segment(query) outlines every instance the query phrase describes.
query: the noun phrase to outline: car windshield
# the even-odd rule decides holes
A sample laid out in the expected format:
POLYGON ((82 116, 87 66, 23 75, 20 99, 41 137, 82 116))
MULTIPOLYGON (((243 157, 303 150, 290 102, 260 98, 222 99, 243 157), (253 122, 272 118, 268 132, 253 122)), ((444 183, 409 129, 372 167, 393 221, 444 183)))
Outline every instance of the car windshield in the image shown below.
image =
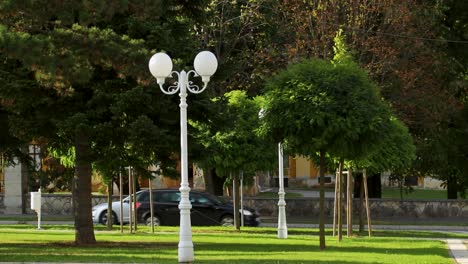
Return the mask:
MULTIPOLYGON (((141 192, 137 192, 136 195, 137 201, 140 201, 142 197, 147 195, 147 192, 143 191, 139 191, 141 192)), ((129 196, 128 196, 121 201, 125 202, 128 202, 129 200, 129 196)), ((132 202, 133 200, 134 194, 133 196, 132 194, 132 202)))
POLYGON ((219 197, 206 193, 206 196, 216 204, 223 204, 227 202, 223 200, 219 197))

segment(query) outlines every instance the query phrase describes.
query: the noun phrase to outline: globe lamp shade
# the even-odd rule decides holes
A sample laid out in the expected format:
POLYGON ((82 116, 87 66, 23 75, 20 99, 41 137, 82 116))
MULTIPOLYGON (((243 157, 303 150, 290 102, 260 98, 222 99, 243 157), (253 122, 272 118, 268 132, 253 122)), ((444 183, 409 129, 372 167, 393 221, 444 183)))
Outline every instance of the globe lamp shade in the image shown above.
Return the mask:
POLYGON ((202 81, 206 83, 207 82, 209 81, 211 76, 216 72, 218 64, 217 60, 215 56, 212 52, 208 51, 203 51, 199 53, 198 53, 194 61, 194 66, 196 73, 202 77, 202 81))
POLYGON ((155 53, 151 58, 149 62, 149 69, 151 73, 157 80, 159 84, 163 84, 165 80, 165 78, 169 76, 171 74, 173 65, 171 59, 167 54, 163 53, 155 53))

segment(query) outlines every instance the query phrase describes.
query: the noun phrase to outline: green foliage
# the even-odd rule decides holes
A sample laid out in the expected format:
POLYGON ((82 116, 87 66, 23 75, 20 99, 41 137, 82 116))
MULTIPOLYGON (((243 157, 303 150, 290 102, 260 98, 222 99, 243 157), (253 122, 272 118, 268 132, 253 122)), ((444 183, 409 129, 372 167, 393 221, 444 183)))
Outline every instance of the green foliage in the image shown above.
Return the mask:
POLYGON ((153 87, 145 87, 154 82, 147 68, 147 62, 151 55, 150 50, 165 50, 170 53, 177 52, 175 60, 184 66, 189 54, 192 61, 196 45, 191 37, 189 23, 202 21, 198 13, 203 10, 206 1, 174 1, 160 0, 149 3, 138 1, 111 1, 105 4, 99 1, 89 2, 60 2, 35 1, 25 2, 5 1, 0 4, 0 52, 6 59, 2 65, 0 94, 15 104, 8 104, 8 118, 15 134, 25 131, 22 136, 26 142, 36 137, 45 137, 56 151, 66 152, 73 147, 76 130, 89 130, 91 137, 95 166, 101 170, 117 172, 119 166, 131 164, 142 169, 149 164, 159 161, 167 165, 167 172, 174 172, 175 162, 168 157, 177 151, 177 137, 170 132, 177 128, 176 106, 169 97, 163 96, 153 87))
POLYGON ((389 170, 399 172, 409 168, 416 157, 416 148, 413 143, 412 138, 408 131, 407 127, 401 122, 392 116, 386 122, 382 122, 382 125, 377 132, 377 136, 380 138, 380 142, 378 146, 368 152, 365 158, 355 161, 354 165, 359 168, 366 168, 370 173, 375 172, 375 173, 389 170))
POLYGON ((194 14, 202 9, 205 0, 183 1, 158 0, 154 1, 52 1, 36 0, 32 1, 3 1, 0 5, 0 54, 5 62, 1 67, 0 91, 2 108, 7 100, 10 125, 16 129, 14 135, 27 141, 40 138, 57 151, 65 153, 75 146, 75 172, 73 194, 75 204, 76 240, 78 244, 95 243, 91 220, 90 185, 92 163, 102 173, 106 181, 117 175, 122 166, 133 166, 144 176, 149 176, 148 165, 161 161, 161 165, 171 167, 167 161, 178 150, 176 141, 167 131, 175 130, 174 123, 177 104, 168 104, 169 98, 156 95, 156 88, 148 88, 154 81, 147 68, 152 51, 165 49, 169 53, 181 52, 175 59, 183 66, 188 58, 188 49, 197 46, 193 41, 190 24, 199 21, 194 14), (7 85, 12 78, 14 85, 7 85))
POLYGON ((67 168, 73 168, 75 165, 75 148, 73 147, 66 150, 56 149, 51 148, 53 147, 49 147, 48 152, 51 156, 59 160, 61 165, 62 165, 67 168))
POLYGON ((457 198, 457 191, 461 197, 466 197, 466 190, 468 187, 468 167, 467 162, 468 154, 468 108, 466 105, 461 111, 450 117, 442 123, 430 138, 426 138, 422 145, 419 153, 419 157, 416 161, 416 166, 422 170, 424 168, 429 169, 424 171, 445 182, 447 189, 451 189, 453 193, 449 193, 449 198, 457 198), (439 166, 430 166, 436 164, 439 166))
POLYGON ((307 156, 312 156, 321 149, 328 150, 333 156, 351 159, 363 154, 361 141, 370 140, 366 137, 377 131, 382 120, 376 113, 382 108, 377 88, 368 78, 365 72, 354 65, 336 65, 320 60, 306 60, 301 63, 295 64, 273 78, 267 83, 267 87, 264 131, 271 132, 276 142, 286 140, 288 147, 295 153, 307 156))
POLYGON ((213 123, 191 121, 191 123, 197 131, 194 137, 203 145, 205 154, 200 162, 205 167, 215 167, 218 174, 226 177, 231 173, 237 173, 244 171, 244 175, 249 176, 253 175, 255 171, 271 166, 275 159, 276 144, 268 141, 267 139, 259 137, 256 133, 258 127, 259 119, 258 114, 261 108, 261 98, 249 98, 244 91, 234 90, 220 97, 214 99, 214 104, 218 110, 218 120, 213 123))
POLYGON ((335 54, 333 58, 332 63, 337 64, 345 64, 343 65, 355 63, 352 55, 348 49, 345 42, 345 36, 343 32, 343 29, 340 28, 336 34, 335 38, 334 39, 334 45, 333 49, 334 53, 335 54))

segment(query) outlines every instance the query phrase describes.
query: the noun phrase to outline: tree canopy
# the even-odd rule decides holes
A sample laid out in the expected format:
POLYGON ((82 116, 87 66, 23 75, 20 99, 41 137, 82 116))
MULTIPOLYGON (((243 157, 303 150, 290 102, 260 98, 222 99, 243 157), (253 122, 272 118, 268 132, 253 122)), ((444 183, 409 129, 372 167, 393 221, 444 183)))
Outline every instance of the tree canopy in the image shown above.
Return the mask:
POLYGON ((204 1, 170 1, 160 0, 149 3, 137 1, 112 1, 107 3, 71 1, 61 2, 34 1, 30 2, 3 1, 0 7, 0 52, 7 62, 2 65, 1 96, 9 101, 8 109, 10 116, 20 118, 28 122, 13 122, 18 131, 28 131, 25 140, 41 137, 50 145, 67 153, 71 147, 75 149, 75 172, 73 193, 75 209, 76 242, 80 244, 95 243, 91 215, 91 171, 93 161, 105 172, 119 171, 118 164, 143 167, 152 162, 165 161, 169 165, 170 157, 176 150, 176 138, 169 131, 175 130, 178 118, 176 107, 171 98, 159 95, 156 88, 147 86, 154 83, 146 66, 152 50, 164 50, 176 53, 175 57, 178 66, 185 64, 194 46, 188 25, 193 22, 201 21, 197 13, 203 11, 204 1), (9 88, 6 84, 15 77, 16 87, 9 88), (29 81, 34 85, 20 85, 29 81), (20 77, 16 72, 25 72, 20 77))
MULTIPOLYGON (((367 77, 365 72, 361 70, 355 65, 333 65, 332 63, 320 60, 307 60, 303 62, 292 65, 285 71, 272 78, 267 84, 265 116, 265 130, 271 132, 276 141, 286 140, 288 147, 296 153, 310 157, 321 149, 329 151, 345 158, 350 158, 359 154, 355 142, 368 140, 362 133, 368 131, 377 130, 379 124, 383 121, 375 114, 382 107, 377 88, 367 77)), ((365 135, 370 136, 371 132, 365 135)))
POLYGON ((204 147, 204 154, 200 160, 201 165, 207 167, 214 167, 219 175, 226 177, 231 173, 239 173, 243 170, 247 176, 252 176, 257 171, 262 169, 271 168, 272 164, 275 160, 276 144, 270 141, 266 138, 260 137, 257 132, 259 120, 259 114, 263 102, 261 97, 249 98, 245 91, 234 90, 214 99, 213 99, 218 111, 216 119, 209 122, 191 122, 196 130, 195 137, 204 147))

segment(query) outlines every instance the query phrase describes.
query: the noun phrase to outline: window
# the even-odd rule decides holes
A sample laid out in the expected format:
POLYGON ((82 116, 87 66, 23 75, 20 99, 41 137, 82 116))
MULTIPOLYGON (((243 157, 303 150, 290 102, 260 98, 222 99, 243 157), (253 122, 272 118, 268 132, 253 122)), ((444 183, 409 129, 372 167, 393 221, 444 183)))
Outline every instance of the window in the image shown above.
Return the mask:
POLYGON ((30 145, 29 146, 29 156, 32 158, 35 170, 36 171, 37 171, 41 170, 42 166, 41 153, 41 149, 39 145, 37 144, 32 144, 30 145))
POLYGON ((201 195, 197 193, 190 193, 190 201, 191 203, 200 204, 213 204, 213 202, 206 197, 201 195))
POLYGON ((156 196, 157 198, 153 200, 160 202, 171 203, 178 203, 180 200, 180 192, 164 192, 160 194, 162 195, 156 196))
POLYGON ((149 193, 147 192, 139 192, 141 193, 137 193, 137 201, 142 202, 149 202, 149 193))

